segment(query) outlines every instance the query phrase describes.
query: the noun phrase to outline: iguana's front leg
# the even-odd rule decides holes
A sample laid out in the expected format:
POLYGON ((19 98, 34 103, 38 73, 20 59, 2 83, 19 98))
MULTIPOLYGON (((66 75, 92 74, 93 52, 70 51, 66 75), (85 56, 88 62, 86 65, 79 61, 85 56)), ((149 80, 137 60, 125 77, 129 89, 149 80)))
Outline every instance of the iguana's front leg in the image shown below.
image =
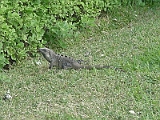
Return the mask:
POLYGON ((52 69, 53 67, 57 67, 58 63, 55 62, 58 62, 54 59, 51 59, 49 66, 49 69, 52 69))
POLYGON ((49 67, 49 69, 52 69, 54 64, 54 61, 51 61, 49 67))

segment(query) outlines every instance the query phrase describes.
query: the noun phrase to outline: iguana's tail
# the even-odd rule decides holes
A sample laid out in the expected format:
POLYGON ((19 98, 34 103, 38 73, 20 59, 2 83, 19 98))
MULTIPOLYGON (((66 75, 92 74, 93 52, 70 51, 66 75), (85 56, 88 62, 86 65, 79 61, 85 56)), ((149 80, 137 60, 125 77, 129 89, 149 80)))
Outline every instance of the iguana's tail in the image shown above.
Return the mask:
POLYGON ((97 65, 93 66, 87 65, 89 66, 83 66, 80 68, 85 69, 90 69, 88 70, 96 68, 94 69, 103 69, 104 68, 109 69, 113 69, 117 71, 122 71, 123 72, 125 71, 121 68, 117 68, 113 66, 103 65, 97 65))
POLYGON ((109 68, 111 67, 109 66, 96 65, 94 66, 87 65, 82 67, 85 69, 94 69, 95 68, 96 69, 109 68))

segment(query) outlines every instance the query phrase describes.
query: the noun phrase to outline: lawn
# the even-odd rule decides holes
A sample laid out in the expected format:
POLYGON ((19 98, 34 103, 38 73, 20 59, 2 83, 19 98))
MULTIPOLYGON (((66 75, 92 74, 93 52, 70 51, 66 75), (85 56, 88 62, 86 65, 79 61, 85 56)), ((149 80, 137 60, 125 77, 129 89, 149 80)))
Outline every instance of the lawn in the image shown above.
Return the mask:
POLYGON ((56 120, 60 119, 65 120, 95 119, 122 120, 156 120, 160 119, 160 7, 155 8, 146 8, 139 11, 134 10, 131 14, 136 18, 128 23, 129 24, 121 26, 122 22, 121 21, 123 17, 119 16, 113 17, 113 22, 109 23, 112 19, 105 16, 103 16, 96 21, 96 25, 89 31, 83 32, 77 36, 77 39, 71 39, 67 49, 54 49, 55 51, 72 57, 78 59, 84 59, 85 64, 98 65, 96 64, 109 65, 122 68, 124 72, 112 69, 90 70, 83 69, 79 70, 56 70, 54 67, 52 70, 48 70, 48 62, 40 55, 36 58, 29 58, 15 66, 10 70, 1 72, 0 85, 0 93, 1 99, 8 89, 13 99, 7 100, 0 99, 0 120, 18 120, 22 119, 27 120, 56 120), (116 28, 113 26, 120 23, 120 27, 116 28), (40 65, 35 64, 39 59, 41 63, 40 65), (108 29, 110 25, 113 29, 108 29))

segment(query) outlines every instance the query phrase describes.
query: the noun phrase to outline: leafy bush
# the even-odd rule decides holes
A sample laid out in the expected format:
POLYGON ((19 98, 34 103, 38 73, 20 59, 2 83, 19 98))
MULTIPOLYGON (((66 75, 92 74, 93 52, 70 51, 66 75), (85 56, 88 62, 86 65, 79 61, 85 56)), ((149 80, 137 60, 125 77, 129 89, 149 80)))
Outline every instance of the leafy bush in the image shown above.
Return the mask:
POLYGON ((56 44, 54 45, 59 45, 61 47, 65 47, 66 45, 64 40, 68 38, 71 38, 73 36, 77 36, 75 35, 74 34, 77 28, 74 23, 73 25, 72 22, 61 21, 57 21, 54 26, 48 26, 49 30, 46 31, 43 38, 44 41, 47 41, 47 43, 56 44))
POLYGON ((72 37, 76 34, 73 33, 80 27, 84 27, 84 28, 88 25, 92 24, 95 17, 99 15, 101 11, 105 7, 110 7, 109 1, 101 0, 91 1, 93 0, 85 0, 81 1, 77 0, 60 0, 62 1, 56 0, 36 0, 32 1, 28 0, 20 0, 22 1, 16 0, 15 1, 9 0, 0 0, 1 7, 0 12, 0 37, 1 41, 0 48, 1 55, 0 56, 0 66, 1 68, 6 64, 10 62, 16 62, 20 61, 26 57, 29 53, 34 56, 34 54, 40 46, 51 44, 55 44, 61 47, 65 47, 64 44, 64 39, 72 37))

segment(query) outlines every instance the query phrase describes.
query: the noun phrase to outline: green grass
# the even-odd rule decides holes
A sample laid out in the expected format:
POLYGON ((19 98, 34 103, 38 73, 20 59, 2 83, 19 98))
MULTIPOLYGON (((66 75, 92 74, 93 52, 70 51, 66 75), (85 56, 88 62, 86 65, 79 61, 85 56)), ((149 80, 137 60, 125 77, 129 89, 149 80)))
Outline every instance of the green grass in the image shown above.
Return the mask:
MULTIPOLYGON (((59 52, 73 57, 79 59, 83 59, 91 64, 104 64, 122 67, 126 72, 115 71, 111 69, 93 70, 48 70, 48 63, 43 58, 41 59, 42 65, 36 65, 34 63, 35 59, 29 59, 18 65, 9 71, 1 72, 0 85, 0 96, 3 96, 6 92, 9 89, 13 98, 9 101, 0 100, 0 120, 17 120, 21 119, 30 120, 53 120, 57 119, 70 120, 91 119, 125 120, 156 120, 160 119, 160 42, 160 7, 152 9, 150 8, 144 9, 138 12, 133 12, 133 16, 137 15, 134 20, 129 22, 129 24, 110 30, 107 28, 112 24, 111 18, 103 17, 97 21, 97 25, 91 31, 85 32, 79 35, 76 42, 75 42, 67 49, 63 50, 59 50, 59 52), (133 110, 137 114, 131 114, 129 110, 133 110), (106 21, 110 21, 107 24, 106 21)), ((122 20, 120 16, 115 16, 117 20, 122 20)), ((117 24, 124 22, 121 21, 117 24)), ((40 58, 36 58, 37 61, 40 58)))

